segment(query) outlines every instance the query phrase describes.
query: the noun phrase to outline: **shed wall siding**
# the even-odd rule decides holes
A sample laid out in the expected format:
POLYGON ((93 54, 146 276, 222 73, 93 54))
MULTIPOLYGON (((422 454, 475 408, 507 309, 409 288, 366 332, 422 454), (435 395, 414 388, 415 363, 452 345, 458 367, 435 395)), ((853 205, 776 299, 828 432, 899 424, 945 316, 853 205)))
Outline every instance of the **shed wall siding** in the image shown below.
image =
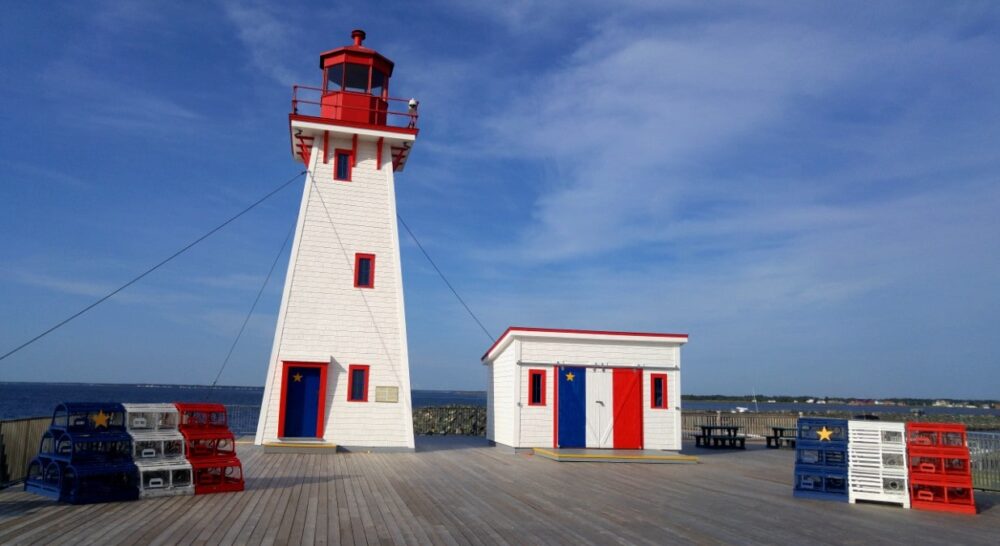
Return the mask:
POLYGON ((521 389, 518 397, 520 405, 520 443, 519 447, 553 447, 553 437, 554 385, 556 377, 553 367, 527 366, 517 366, 521 377, 521 389), (529 399, 530 384, 528 372, 533 369, 545 370, 545 396, 546 404, 542 406, 529 406, 529 399))
POLYGON ((644 449, 681 450, 680 440, 681 426, 679 371, 667 371, 667 392, 669 409, 655 409, 651 407, 651 374, 660 372, 643 371, 643 405, 644 449))
POLYGON ((346 446, 413 447, 411 399, 393 175, 388 153, 384 153, 382 170, 376 170, 376 143, 362 140, 358 144, 358 156, 349 182, 333 180, 333 149, 353 147, 351 140, 330 137, 330 163, 324 163, 322 145, 314 146, 279 317, 256 442, 277 439, 283 361, 329 362, 324 439, 346 446), (350 364, 369 364, 369 402, 348 402, 347 370, 350 364), (354 253, 375 253, 374 289, 354 288, 354 253), (374 401, 376 386, 399 387, 399 403, 378 403, 374 401))
POLYGON ((526 362, 536 362, 549 363, 562 362, 573 364, 603 363, 613 366, 635 366, 641 364, 646 365, 669 366, 677 365, 679 361, 679 347, 648 344, 640 342, 620 342, 573 340, 564 341, 554 340, 534 340, 527 338, 521 340, 522 346, 521 359, 526 362))
POLYGON ((514 428, 516 401, 514 393, 515 374, 515 344, 511 344, 496 358, 490 366, 493 378, 493 395, 490 400, 493 409, 487 411, 493 415, 492 437, 488 438, 499 444, 515 447, 514 428))

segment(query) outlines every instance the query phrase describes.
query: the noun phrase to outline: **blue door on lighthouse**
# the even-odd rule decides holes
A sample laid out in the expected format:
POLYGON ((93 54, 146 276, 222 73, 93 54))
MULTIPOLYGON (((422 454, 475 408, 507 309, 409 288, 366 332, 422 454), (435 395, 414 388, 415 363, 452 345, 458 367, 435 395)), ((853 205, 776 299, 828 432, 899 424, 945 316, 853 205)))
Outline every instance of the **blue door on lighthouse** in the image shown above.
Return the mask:
POLYGON ((284 437, 317 437, 317 425, 320 390, 320 369, 312 367, 293 367, 288 368, 286 379, 286 390, 284 414, 284 437))
POLYGON ((558 448, 586 448, 586 367, 559 367, 558 375, 558 448))

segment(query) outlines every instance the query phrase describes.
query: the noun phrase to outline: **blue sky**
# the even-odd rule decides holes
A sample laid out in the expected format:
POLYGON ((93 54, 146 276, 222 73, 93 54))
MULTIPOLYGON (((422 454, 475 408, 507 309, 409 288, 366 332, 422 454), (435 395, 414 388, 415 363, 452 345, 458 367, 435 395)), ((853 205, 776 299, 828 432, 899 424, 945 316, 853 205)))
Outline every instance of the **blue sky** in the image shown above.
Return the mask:
MULTIPOLYGON (((421 136, 397 187, 399 211, 495 336, 509 325, 686 332, 684 391, 690 393, 808 393, 833 396, 1000 397, 995 330, 1000 320, 1000 10, 991 2, 968 3, 650 2, 451 2, 269 4, 227 2, 82 2, 56 7, 36 3, 4 4, 0 20, 0 353, 15 346, 156 262, 298 172, 288 150, 287 116, 292 83, 319 84, 318 52, 348 43, 351 28, 365 28, 369 44, 396 62, 392 94, 421 100, 421 136)), ((0 364, 1 380, 208 383, 213 379, 297 211, 301 188, 296 185, 118 297, 0 364)), ((484 389, 479 357, 490 344, 408 239, 403 254, 413 387, 484 389)), ((285 256, 220 383, 258 386, 263 383, 287 260, 285 256)))

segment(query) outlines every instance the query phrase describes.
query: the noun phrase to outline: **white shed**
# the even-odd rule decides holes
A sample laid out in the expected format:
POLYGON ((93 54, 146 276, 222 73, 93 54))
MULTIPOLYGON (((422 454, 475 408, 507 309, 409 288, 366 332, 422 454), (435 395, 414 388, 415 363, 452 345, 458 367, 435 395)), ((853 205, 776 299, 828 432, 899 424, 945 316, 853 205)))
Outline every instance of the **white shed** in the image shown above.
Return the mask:
POLYGON ((689 340, 686 334, 576 330, 541 328, 510 327, 481 358, 487 369, 487 437, 494 444, 516 449, 539 448, 593 448, 681 450, 680 347, 689 340))

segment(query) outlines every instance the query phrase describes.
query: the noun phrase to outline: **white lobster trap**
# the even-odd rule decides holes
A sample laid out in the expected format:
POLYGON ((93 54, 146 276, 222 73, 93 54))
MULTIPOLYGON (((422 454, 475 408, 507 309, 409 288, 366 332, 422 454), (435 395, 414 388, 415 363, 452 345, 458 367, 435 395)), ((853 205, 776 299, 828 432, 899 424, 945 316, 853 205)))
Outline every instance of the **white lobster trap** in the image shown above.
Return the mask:
POLYGON ((177 431, 179 422, 179 412, 173 404, 123 404, 126 412, 126 428, 131 433, 140 433, 170 431, 177 431))
POLYGON ((859 500, 900 504, 905 508, 910 508, 906 454, 905 425, 901 423, 851 420, 848 424, 848 464, 849 502, 854 503, 859 500))
POLYGON ((193 479, 192 465, 185 460, 136 460, 135 464, 139 473, 139 488, 140 498, 188 495, 193 495, 195 491, 193 479))
POLYGON ((137 462, 147 460, 168 460, 185 458, 185 442, 182 434, 175 430, 169 431, 140 433, 136 432, 131 433, 132 439, 132 450, 133 460, 137 462))

